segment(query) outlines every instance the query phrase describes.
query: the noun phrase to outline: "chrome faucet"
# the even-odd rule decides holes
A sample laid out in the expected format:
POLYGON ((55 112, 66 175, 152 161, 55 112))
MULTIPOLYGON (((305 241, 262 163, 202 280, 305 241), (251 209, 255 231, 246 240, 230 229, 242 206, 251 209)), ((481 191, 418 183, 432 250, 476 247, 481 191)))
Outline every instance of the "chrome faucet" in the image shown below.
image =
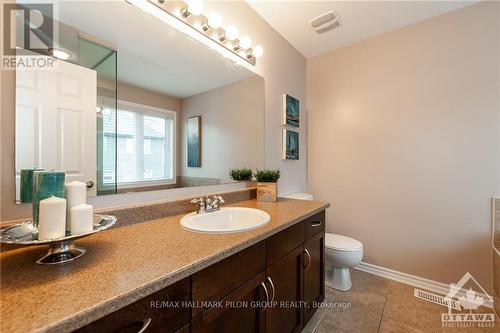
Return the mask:
POLYGON ((196 213, 199 214, 203 214, 221 210, 220 209, 220 205, 224 204, 225 202, 223 198, 219 195, 215 195, 211 198, 210 199, 207 195, 205 198, 201 197, 199 199, 195 199, 191 200, 191 203, 197 204, 199 205, 198 209, 196 213))

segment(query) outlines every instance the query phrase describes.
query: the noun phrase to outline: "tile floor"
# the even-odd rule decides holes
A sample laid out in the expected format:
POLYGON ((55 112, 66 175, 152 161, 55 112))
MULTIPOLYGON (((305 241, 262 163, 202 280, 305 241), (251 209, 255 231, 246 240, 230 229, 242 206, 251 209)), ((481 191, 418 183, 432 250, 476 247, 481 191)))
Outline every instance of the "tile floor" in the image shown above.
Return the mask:
POLYGON ((378 333, 467 333, 500 332, 500 323, 498 319, 494 328, 442 328, 440 314, 449 311, 445 307, 418 299, 413 296, 414 287, 356 270, 351 270, 353 286, 349 292, 341 292, 326 287, 326 297, 323 308, 319 309, 304 329, 303 333, 341 333, 345 332, 378 333))

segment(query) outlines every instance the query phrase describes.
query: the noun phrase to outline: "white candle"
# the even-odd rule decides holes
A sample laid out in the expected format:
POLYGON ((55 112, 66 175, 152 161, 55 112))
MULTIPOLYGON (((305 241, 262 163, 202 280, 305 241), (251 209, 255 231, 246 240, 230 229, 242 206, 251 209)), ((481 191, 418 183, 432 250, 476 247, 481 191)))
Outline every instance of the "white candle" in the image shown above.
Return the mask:
POLYGON ((71 217, 70 212, 71 208, 79 205, 86 204, 86 184, 82 182, 77 181, 73 181, 65 184, 65 194, 67 201, 67 209, 66 216, 67 230, 71 232, 71 217))
POLYGON ((65 237, 66 231, 66 200, 55 196, 39 201, 39 216, 38 239, 41 240, 47 240, 65 237))
POLYGON ((71 208, 70 211, 71 218, 70 225, 70 229, 71 235, 78 235, 89 232, 93 231, 93 206, 85 204, 83 204, 71 208))

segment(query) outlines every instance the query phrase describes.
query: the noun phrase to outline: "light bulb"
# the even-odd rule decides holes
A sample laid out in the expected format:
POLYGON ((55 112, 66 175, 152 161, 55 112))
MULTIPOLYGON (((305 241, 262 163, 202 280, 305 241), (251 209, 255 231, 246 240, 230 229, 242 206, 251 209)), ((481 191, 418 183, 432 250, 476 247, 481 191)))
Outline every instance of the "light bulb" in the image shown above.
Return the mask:
POLYGON ((229 25, 226 30, 225 35, 228 40, 234 40, 238 38, 238 32, 237 28, 233 25, 229 25))
POLYGON ((62 60, 67 60, 72 57, 71 53, 68 52, 64 50, 53 48, 52 48, 48 50, 50 51, 50 52, 53 56, 62 60))
POLYGON ((216 13, 211 13, 208 18, 208 26, 209 24, 210 28, 217 29, 221 26, 222 21, 220 15, 216 13))
POLYGON ((239 44, 241 48, 245 49, 250 48, 251 44, 251 41, 250 37, 246 36, 244 36, 240 38, 239 44))
POLYGON ((264 51, 262 46, 261 45, 257 45, 253 48, 252 53, 252 54, 255 58, 259 58, 263 56, 264 51))
POLYGON ((189 0, 191 1, 187 1, 187 9, 190 14, 197 16, 202 14, 203 10, 203 4, 201 1, 197 0, 189 0))
POLYGON ((182 13, 180 8, 175 8, 172 13, 173 15, 178 17, 181 16, 182 13))

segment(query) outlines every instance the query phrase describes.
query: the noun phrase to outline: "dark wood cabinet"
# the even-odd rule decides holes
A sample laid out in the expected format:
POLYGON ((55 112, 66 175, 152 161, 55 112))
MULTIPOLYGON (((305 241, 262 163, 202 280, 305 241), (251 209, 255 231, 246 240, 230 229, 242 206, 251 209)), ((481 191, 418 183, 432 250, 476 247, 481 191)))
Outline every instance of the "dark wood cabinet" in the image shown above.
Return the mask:
POLYGON ((191 333, 201 333, 214 332, 218 333, 225 332, 230 333, 234 332, 245 333, 265 332, 265 305, 269 292, 265 293, 265 274, 263 272, 248 282, 217 304, 211 309, 205 312, 194 320, 191 325, 191 333))
MULTIPOLYGON (((196 273, 192 277, 192 299, 194 303, 210 302, 220 300, 260 273, 264 271, 266 267, 266 242, 262 241, 217 263, 202 270, 196 273)), ((201 314, 205 309, 202 307, 193 308, 192 317, 194 318, 201 314)))
POLYGON ((176 333, 190 333, 191 329, 190 327, 192 326, 189 324, 185 326, 175 332, 176 333))
POLYGON ((304 240, 304 225, 302 221, 272 236, 267 239, 267 266, 271 265, 278 260, 297 247, 303 244, 304 240))
POLYGON ((324 264, 325 212, 323 211, 293 225, 266 239, 210 266, 182 280, 78 330, 79 333, 95 332, 112 333, 144 333, 148 332, 177 333, 234 332, 242 333, 258 332, 285 333, 300 332, 313 315, 325 296, 324 264), (162 307, 170 302, 181 302, 185 306, 173 307, 162 307))
POLYGON ((153 294, 148 296, 113 313, 77 330, 78 333, 135 333, 140 332, 149 333, 158 332, 167 333, 174 332, 180 329, 190 321, 190 311, 189 307, 163 307, 172 302, 188 302, 190 299, 190 278, 186 278, 153 294))
POLYGON ((302 329, 302 311, 300 307, 302 296, 303 258, 302 260, 303 249, 302 245, 293 250, 266 269, 267 277, 266 282, 270 289, 272 302, 270 307, 266 310, 266 326, 267 332, 281 332, 285 333, 298 332, 302 329))
POLYGON ((324 246, 325 236, 324 232, 319 232, 311 238, 307 240, 304 245, 304 269, 303 284, 304 318, 304 326, 308 322, 315 312, 318 306, 325 298, 325 268, 324 264, 325 260, 324 255, 324 246))
POLYGON ((325 228, 325 211, 316 214, 310 217, 303 221, 305 229, 305 238, 306 240, 310 238, 320 232, 324 232, 325 228))

